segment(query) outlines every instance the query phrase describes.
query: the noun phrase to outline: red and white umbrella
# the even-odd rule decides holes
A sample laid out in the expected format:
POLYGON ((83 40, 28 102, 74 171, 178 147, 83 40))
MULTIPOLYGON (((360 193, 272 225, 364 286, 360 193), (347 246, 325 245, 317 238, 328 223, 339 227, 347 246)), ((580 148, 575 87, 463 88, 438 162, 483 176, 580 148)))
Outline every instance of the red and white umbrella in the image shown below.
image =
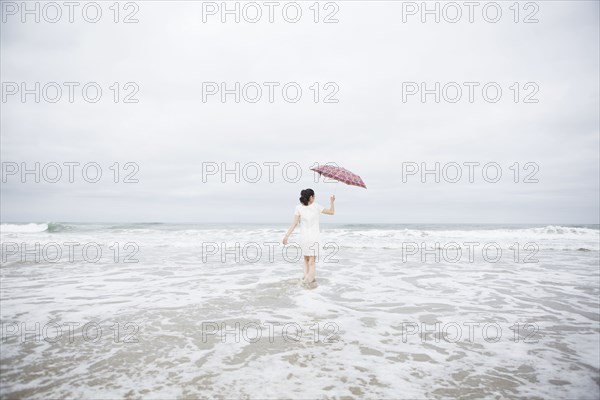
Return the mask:
POLYGON ((344 168, 335 166, 328 165, 324 165, 316 168, 310 168, 321 175, 344 183, 350 185, 361 187, 366 189, 366 186, 360 176, 359 176, 344 168))

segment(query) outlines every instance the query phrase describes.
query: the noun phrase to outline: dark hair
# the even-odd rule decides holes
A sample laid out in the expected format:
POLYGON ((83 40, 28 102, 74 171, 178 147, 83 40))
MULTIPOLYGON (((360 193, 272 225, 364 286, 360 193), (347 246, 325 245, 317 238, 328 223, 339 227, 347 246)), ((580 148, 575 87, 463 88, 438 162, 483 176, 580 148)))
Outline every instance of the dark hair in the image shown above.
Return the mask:
POLYGON ((312 189, 306 189, 301 191, 301 196, 299 199, 302 204, 306 206, 308 205, 309 200, 312 195, 313 197, 315 193, 314 192, 312 189))

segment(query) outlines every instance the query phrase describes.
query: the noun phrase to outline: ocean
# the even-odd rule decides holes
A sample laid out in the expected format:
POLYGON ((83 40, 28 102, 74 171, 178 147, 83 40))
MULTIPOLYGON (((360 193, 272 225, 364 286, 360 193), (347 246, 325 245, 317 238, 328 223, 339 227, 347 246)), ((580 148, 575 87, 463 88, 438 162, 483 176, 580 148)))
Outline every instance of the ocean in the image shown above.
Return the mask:
POLYGON ((288 225, 238 224, 2 223, 1 230, 0 307, 1 326, 0 385, 2 398, 295 398, 556 398, 597 399, 600 395, 600 231, 598 225, 433 225, 421 224, 323 225, 315 286, 302 286, 302 261, 297 246, 280 244, 288 225))

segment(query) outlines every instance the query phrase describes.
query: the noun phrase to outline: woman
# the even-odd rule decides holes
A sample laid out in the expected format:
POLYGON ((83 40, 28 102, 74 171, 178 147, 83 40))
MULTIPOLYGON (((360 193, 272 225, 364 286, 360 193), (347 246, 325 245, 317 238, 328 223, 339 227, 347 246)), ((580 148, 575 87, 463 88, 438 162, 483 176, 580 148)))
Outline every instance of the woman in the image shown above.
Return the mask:
POLYGON ((303 283, 311 283, 315 282, 316 268, 315 261, 315 257, 318 253, 320 238, 319 216, 321 213, 330 215, 334 215, 334 205, 335 197, 333 194, 330 199, 330 208, 327 209, 315 202, 315 192, 311 189, 306 189, 301 191, 300 204, 296 207, 292 224, 283 239, 283 244, 287 245, 290 236, 300 222, 300 240, 299 244, 304 256, 304 270, 303 283))

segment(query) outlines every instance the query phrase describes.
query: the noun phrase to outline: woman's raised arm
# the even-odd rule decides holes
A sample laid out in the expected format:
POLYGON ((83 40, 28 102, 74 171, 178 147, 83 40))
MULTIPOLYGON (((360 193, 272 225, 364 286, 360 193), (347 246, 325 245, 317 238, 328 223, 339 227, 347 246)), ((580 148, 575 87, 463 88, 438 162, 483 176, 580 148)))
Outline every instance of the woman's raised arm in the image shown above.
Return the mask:
POLYGON ((334 215, 335 210, 334 205, 335 199, 335 195, 332 195, 330 199, 330 208, 328 209, 324 208, 322 212, 323 214, 334 215))

